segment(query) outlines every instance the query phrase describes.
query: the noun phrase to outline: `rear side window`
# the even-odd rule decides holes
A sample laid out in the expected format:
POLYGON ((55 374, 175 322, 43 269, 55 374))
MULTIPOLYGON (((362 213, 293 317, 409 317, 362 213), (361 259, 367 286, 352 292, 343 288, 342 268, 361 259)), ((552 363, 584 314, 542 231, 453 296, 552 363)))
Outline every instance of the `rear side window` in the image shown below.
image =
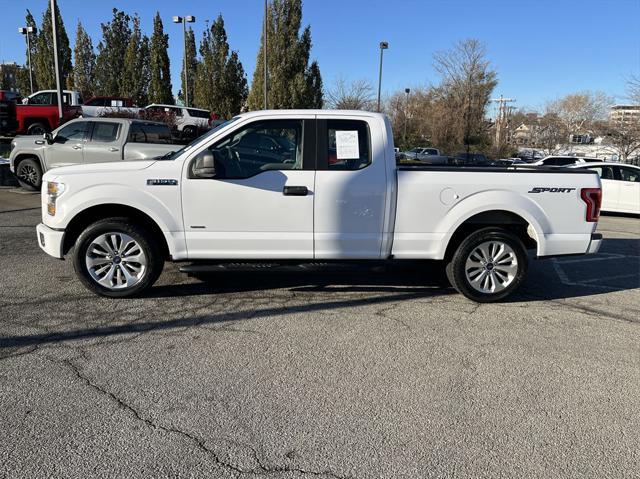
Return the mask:
POLYGON ((117 141, 120 126, 118 123, 104 122, 94 122, 93 132, 91 138, 91 142, 98 142, 103 143, 117 141))
POLYGON ((367 167, 371 162, 369 131, 368 125, 365 121, 351 120, 327 120, 327 148, 328 170, 358 170, 367 167))
POLYGON ((191 117, 202 118, 209 119, 210 115, 208 111, 193 109, 187 109, 188 113, 191 117))
POLYGON ((575 160, 570 158, 550 158, 544 162, 545 165, 556 166, 563 166, 573 164, 575 163, 575 160))
POLYGON ((170 144, 172 143, 171 132, 168 126, 160 124, 148 123, 132 123, 128 141, 136 143, 170 144))

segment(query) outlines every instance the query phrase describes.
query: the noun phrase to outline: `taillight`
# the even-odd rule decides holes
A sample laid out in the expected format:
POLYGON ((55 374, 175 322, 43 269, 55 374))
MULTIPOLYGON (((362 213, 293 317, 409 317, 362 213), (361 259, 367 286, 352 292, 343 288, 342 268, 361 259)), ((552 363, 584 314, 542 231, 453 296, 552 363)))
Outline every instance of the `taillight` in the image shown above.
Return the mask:
POLYGON ((580 195, 582 200, 586 203, 587 208, 586 215, 586 222, 597 222, 599 218, 601 205, 602 196, 602 192, 600 188, 583 188, 580 195))

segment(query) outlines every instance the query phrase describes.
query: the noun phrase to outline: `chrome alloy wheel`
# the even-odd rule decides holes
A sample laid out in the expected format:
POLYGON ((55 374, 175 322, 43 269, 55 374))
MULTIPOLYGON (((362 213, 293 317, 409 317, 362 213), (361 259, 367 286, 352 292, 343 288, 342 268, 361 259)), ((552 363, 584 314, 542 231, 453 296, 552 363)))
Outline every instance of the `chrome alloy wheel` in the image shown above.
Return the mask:
POLYGON ((465 272, 468 283, 476 290, 482 293, 491 294, 503 291, 515 280, 519 267, 516 254, 512 248, 507 244, 501 241, 487 241, 479 245, 473 249, 467 258, 465 265, 465 272))
POLYGON ((124 233, 118 232, 108 232, 97 237, 92 241, 87 249, 85 256, 86 267, 92 279, 104 287, 114 290, 131 288, 141 281, 147 269, 147 259, 144 252, 136 240, 124 233))
POLYGON ((33 186, 36 186, 38 182, 38 175, 36 170, 33 166, 29 165, 23 165, 19 167, 17 176, 26 183, 33 186))

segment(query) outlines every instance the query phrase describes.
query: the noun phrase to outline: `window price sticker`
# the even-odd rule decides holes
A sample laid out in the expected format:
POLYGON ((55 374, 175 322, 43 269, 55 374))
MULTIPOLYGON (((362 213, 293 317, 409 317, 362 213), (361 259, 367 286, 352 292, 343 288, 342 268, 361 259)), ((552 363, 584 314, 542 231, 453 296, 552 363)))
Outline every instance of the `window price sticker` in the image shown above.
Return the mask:
POLYGON ((337 151, 336 153, 337 159, 359 159, 359 145, 358 130, 336 130, 335 134, 336 136, 336 147, 337 151))

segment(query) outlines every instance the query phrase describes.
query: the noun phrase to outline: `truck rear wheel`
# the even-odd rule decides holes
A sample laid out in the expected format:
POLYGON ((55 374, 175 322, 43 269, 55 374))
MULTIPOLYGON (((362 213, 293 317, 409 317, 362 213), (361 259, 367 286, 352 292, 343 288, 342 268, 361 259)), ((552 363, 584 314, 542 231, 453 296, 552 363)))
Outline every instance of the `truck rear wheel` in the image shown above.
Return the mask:
POLYGON ((49 130, 47 126, 42 123, 38 122, 30 125, 27 129, 27 135, 40 135, 40 136, 48 132, 49 132, 49 130))
POLYGON ((514 292, 522 284, 528 268, 528 260, 525 247, 522 242, 515 234, 500 228, 484 228, 473 233, 463 241, 458 246, 451 260, 446 267, 446 274, 451 284, 455 289, 466 297, 474 301, 484 303, 500 301, 514 292))
POLYGON ((40 189, 42 181, 42 170, 38 161, 31 159, 24 159, 18 163, 16 170, 16 176, 21 187, 30 191, 35 191, 40 189))
POLYGON ((76 274, 87 289, 101 296, 114 297, 128 297, 140 294, 154 284, 162 272, 164 260, 160 247, 147 229, 134 223, 129 218, 108 218, 92 224, 79 236, 75 244, 73 261, 76 274))

